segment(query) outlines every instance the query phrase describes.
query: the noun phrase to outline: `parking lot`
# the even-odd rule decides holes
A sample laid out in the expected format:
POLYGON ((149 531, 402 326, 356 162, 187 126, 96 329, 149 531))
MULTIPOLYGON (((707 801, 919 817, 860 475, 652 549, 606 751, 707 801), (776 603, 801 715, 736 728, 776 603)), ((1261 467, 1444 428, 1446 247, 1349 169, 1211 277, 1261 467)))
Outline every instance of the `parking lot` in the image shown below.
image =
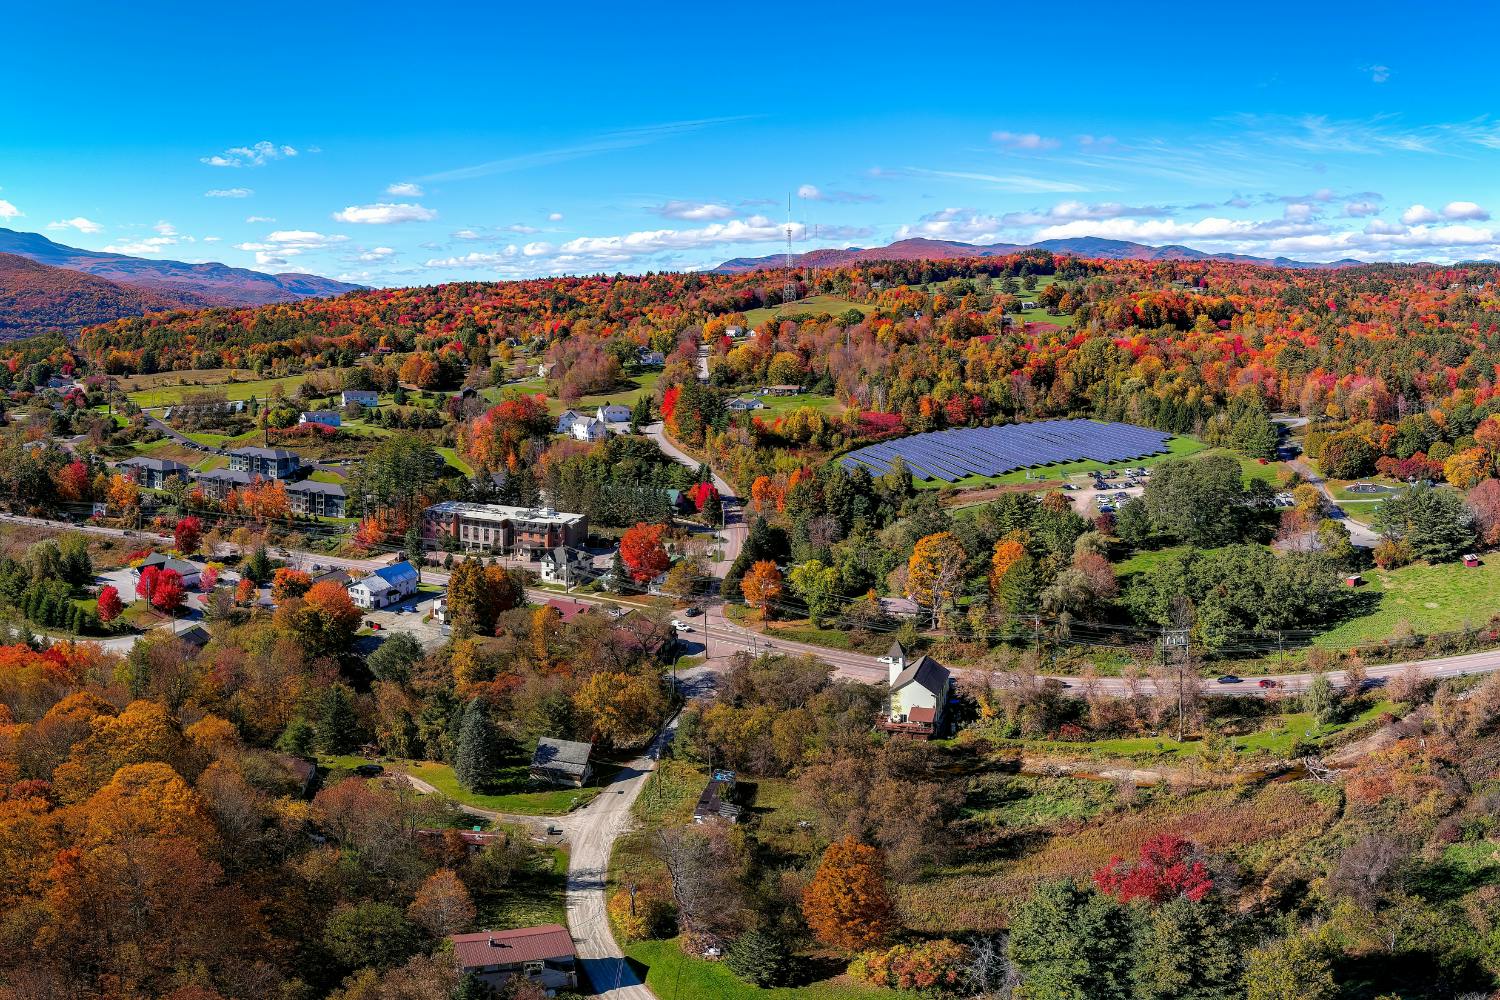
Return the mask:
POLYGON ((1070 477, 1069 484, 1075 488, 1069 491, 1068 495, 1074 498, 1074 510, 1082 516, 1091 517, 1099 513, 1113 513, 1125 502, 1142 494, 1149 479, 1149 469, 1137 469, 1130 467, 1108 471, 1114 473, 1114 478, 1097 478, 1092 475, 1070 477))
POLYGON ((431 614, 434 602, 439 594, 420 593, 397 605, 379 610, 366 610, 363 615, 364 628, 369 629, 374 635, 364 637, 363 647, 367 643, 372 650, 378 643, 369 641, 375 637, 382 638, 387 635, 402 632, 413 635, 426 650, 440 646, 448 637, 447 630, 434 619, 429 621, 424 620, 431 614))

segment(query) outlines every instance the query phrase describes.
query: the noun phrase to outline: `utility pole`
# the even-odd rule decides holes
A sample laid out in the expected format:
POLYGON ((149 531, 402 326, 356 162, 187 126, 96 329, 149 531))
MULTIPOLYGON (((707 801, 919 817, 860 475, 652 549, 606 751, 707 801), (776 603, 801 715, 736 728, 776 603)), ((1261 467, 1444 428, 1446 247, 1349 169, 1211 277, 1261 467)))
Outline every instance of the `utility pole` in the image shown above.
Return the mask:
POLYGON ((783 306, 795 300, 797 296, 797 288, 796 281, 792 273, 793 241, 793 229, 791 215, 791 195, 789 191, 787 203, 786 246, 784 261, 786 273, 783 291, 783 306))

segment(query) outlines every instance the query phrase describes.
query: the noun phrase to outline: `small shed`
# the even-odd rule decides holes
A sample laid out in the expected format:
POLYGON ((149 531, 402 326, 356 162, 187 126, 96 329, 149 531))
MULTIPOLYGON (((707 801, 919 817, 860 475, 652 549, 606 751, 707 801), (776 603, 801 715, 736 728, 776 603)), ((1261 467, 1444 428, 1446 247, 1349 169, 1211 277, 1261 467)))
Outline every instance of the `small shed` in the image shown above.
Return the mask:
POLYGON ((530 766, 530 775, 533 780, 554 785, 581 787, 588 781, 592 773, 589 762, 592 744, 546 737, 542 737, 539 741, 530 766))
POLYGON ((694 823, 701 823, 714 819, 721 819, 733 823, 738 823, 742 808, 731 801, 736 787, 736 775, 733 770, 713 770, 710 780, 702 793, 695 807, 693 818, 694 823))
POLYGON ((1480 566, 1480 559, 1478 555, 1473 553, 1469 553, 1462 556, 1463 565, 1468 568, 1476 568, 1480 566))
POLYGON ((1361 574, 1356 573, 1346 575, 1343 581, 1346 587, 1355 588, 1363 584, 1363 579, 1361 574))

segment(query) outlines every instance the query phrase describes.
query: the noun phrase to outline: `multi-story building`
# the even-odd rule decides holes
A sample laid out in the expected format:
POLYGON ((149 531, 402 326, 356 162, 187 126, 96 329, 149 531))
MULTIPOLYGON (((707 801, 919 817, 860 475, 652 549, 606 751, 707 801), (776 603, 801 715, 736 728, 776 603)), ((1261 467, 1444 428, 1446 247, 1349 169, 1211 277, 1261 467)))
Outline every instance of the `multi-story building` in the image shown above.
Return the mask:
POLYGON ((371 390, 344 390, 341 394, 341 406, 356 404, 368 408, 374 408, 379 406, 379 395, 377 391, 371 390))
POLYGON ((244 488, 252 483, 256 477, 247 471, 230 469, 217 469, 196 474, 194 478, 197 486, 207 498, 217 501, 223 501, 232 490, 244 488))
POLYGON ((416 592, 419 585, 419 571, 409 562, 404 561, 376 570, 369 575, 356 581, 347 588, 353 602, 363 610, 377 610, 399 603, 416 592))
POLYGON ((423 538, 429 548, 446 548, 445 540, 450 540, 461 551, 471 551, 536 554, 562 546, 582 548, 588 534, 587 515, 554 511, 550 507, 529 508, 501 505, 446 501, 427 508, 423 515, 423 538))
POLYGON ((345 517, 346 495, 344 487, 338 484, 305 480, 287 484, 285 488, 290 510, 295 513, 340 518, 345 517))
POLYGON ((188 478, 191 470, 187 465, 173 461, 137 456, 119 463, 117 467, 121 474, 141 487, 153 489, 164 489, 169 478, 178 478, 185 482, 188 478))
POLYGON ((301 478, 308 471, 297 453, 285 449, 260 447, 242 447, 229 452, 231 471, 243 471, 263 479, 274 480, 289 480, 301 478))

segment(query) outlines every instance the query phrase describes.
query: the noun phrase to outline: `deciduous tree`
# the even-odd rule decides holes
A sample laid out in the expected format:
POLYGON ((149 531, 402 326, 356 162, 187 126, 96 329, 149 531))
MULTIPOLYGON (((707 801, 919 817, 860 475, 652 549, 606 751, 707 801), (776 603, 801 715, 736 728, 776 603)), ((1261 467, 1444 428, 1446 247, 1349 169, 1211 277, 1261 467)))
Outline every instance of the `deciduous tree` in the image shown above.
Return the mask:
POLYGON ((892 905, 884 883, 884 869, 878 850, 859 843, 851 836, 835 842, 825 850, 817 870, 803 893, 802 912, 810 928, 819 941, 831 947, 853 952, 877 944, 894 930, 896 925, 892 905))

